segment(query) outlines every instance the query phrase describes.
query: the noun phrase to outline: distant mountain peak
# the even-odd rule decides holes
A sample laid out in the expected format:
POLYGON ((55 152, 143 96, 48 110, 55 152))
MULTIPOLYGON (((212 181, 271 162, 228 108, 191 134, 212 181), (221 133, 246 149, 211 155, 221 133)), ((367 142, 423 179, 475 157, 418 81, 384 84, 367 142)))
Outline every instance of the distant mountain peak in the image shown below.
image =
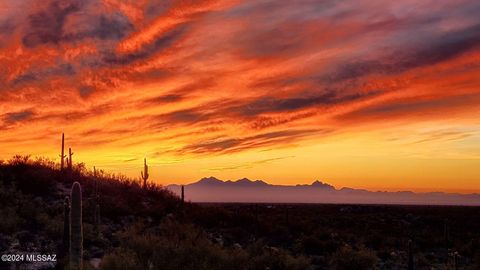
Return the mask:
POLYGON ((244 178, 233 181, 230 180, 224 181, 212 176, 208 177, 205 177, 201 179, 197 182, 192 184, 199 185, 226 185, 241 186, 245 187, 252 186, 268 186, 269 184, 261 180, 251 180, 247 178, 244 178))
POLYGON ((254 181, 247 178, 242 178, 232 183, 243 185, 243 186, 248 185, 252 185, 256 186, 263 185, 268 185, 267 183, 261 180, 256 180, 254 181))
POLYGON ((313 187, 323 188, 330 189, 335 189, 335 187, 327 183, 322 182, 322 181, 317 180, 315 181, 310 185, 313 187))
POLYGON ((197 183, 208 184, 224 183, 223 181, 216 178, 216 177, 211 176, 209 177, 205 177, 199 180, 197 183))

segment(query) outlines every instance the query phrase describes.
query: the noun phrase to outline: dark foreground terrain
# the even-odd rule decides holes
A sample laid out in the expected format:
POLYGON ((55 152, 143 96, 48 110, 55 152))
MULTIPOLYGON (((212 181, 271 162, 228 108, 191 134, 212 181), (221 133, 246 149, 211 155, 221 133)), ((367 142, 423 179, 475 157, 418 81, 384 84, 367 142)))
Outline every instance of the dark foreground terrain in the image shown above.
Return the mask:
POLYGON ((0 162, 0 254, 57 254, 58 262, 16 263, 0 262, 0 269, 61 269, 65 267, 68 250, 63 245, 64 211, 64 197, 68 196, 73 182, 78 181, 82 188, 84 269, 294 269, 408 269, 409 260, 418 269, 480 269, 480 207, 405 206, 274 204, 200 204, 182 203, 178 197, 159 186, 153 185, 143 188, 139 181, 98 171, 95 175, 79 163, 71 170, 60 171, 56 163, 46 160, 17 156, 8 161, 0 162), (95 213, 100 213, 100 222, 95 222, 95 213), (98 198, 93 193, 97 184, 98 198), (94 211, 98 203, 100 212, 94 211))

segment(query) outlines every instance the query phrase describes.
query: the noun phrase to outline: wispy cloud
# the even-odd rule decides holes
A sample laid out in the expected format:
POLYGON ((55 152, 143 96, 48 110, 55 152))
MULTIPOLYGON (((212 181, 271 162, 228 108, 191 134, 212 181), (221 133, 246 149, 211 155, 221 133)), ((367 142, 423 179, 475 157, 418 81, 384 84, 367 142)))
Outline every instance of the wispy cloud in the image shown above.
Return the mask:
POLYGON ((0 3, 0 118, 4 143, 0 143, 0 148, 8 148, 18 138, 36 145, 50 143, 56 133, 64 131, 81 141, 81 146, 92 145, 114 151, 151 151, 173 156, 193 156, 220 155, 268 149, 304 142, 355 129, 368 129, 394 119, 402 119, 406 122, 437 121, 450 117, 472 124, 480 101, 480 23, 478 19, 480 4, 474 0, 448 1, 317 1, 163 1, 49 0, 40 2, 31 0, 7 1, 0 3))
POLYGON ((32 118, 34 114, 32 110, 26 110, 22 111, 6 113, 1 117, 4 123, 8 124, 12 124, 18 122, 20 122, 31 119, 32 118))
POLYGON ((281 157, 265 159, 258 160, 250 162, 246 162, 237 164, 233 164, 221 166, 213 167, 206 169, 208 171, 227 171, 232 170, 247 169, 252 168, 257 165, 260 165, 269 163, 295 157, 293 156, 284 156, 286 157, 281 157))

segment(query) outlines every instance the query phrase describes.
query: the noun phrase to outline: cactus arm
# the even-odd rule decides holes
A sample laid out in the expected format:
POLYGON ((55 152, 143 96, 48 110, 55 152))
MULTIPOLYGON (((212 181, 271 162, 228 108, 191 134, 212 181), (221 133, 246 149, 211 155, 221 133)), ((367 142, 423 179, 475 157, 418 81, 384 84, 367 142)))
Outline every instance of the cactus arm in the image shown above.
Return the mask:
POLYGON ((61 156, 60 154, 61 162, 61 170, 63 170, 64 166, 64 159, 66 156, 64 153, 64 133, 62 133, 61 151, 61 156))
POLYGON ((69 170, 72 170, 73 161, 72 157, 74 153, 73 153, 71 148, 69 148, 69 151, 68 156, 69 156, 67 164, 69 170))

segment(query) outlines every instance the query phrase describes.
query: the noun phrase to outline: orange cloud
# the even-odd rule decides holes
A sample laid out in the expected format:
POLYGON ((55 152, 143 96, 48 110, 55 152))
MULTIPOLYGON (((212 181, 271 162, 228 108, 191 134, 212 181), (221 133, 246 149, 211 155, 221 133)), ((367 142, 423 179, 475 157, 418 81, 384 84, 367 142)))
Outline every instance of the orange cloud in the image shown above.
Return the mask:
MULTIPOLYGON (((341 185, 342 181, 350 184, 357 175, 341 173, 343 160, 349 160, 353 167, 362 165, 369 168, 357 171, 368 187, 395 187, 400 180, 382 173, 369 175, 375 166, 353 158, 366 153, 354 143, 371 145, 374 150, 364 158, 375 160, 386 154, 399 158, 432 157, 436 149, 444 149, 449 157, 469 159, 468 168, 480 158, 480 149, 474 147, 479 140, 480 68, 480 24, 477 17, 480 5, 474 1, 464 0, 454 4, 410 1, 399 3, 372 0, 339 2, 335 1, 303 1, 299 2, 271 1, 182 1, 52 0, 41 2, 7 0, 0 3, 0 148, 4 149, 0 158, 27 152, 56 158, 58 135, 64 131, 80 157, 90 164, 105 165, 110 169, 136 175, 135 162, 146 156, 165 170, 157 178, 178 181, 199 177, 211 168, 235 168, 221 171, 225 178, 246 177, 234 174, 262 173, 262 169, 280 166, 269 181, 285 183, 290 181, 307 182, 322 176, 306 166, 319 167, 321 162, 333 162, 325 173, 341 185), (406 129, 415 134, 403 153, 392 134, 407 134, 406 129), (343 157, 337 157, 335 149, 312 150, 327 142, 341 149, 343 157), (429 144, 433 151, 419 154, 418 144, 429 144), (252 160, 276 160, 250 167, 252 160), (289 164, 296 164, 298 170, 288 170, 289 164), (295 157, 277 160, 280 155, 295 157), (383 141, 382 148, 373 147, 383 141)), ((422 175, 410 168, 411 186, 422 184, 422 175)), ((466 189, 476 190, 470 179, 480 176, 473 173, 464 184, 466 189)), ((422 189, 432 182, 425 181, 422 189)))

